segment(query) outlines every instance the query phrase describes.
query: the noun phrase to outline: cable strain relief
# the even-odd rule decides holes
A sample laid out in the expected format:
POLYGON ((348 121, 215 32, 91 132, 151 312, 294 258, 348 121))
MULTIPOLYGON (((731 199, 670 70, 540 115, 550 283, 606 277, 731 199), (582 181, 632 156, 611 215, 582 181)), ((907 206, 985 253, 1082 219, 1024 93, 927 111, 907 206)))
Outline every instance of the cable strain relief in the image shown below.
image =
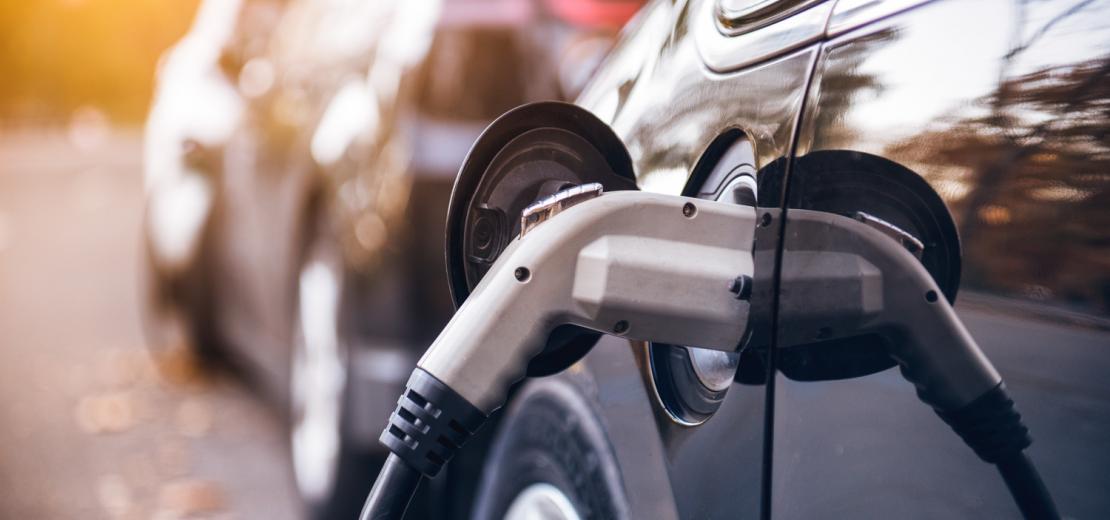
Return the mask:
POLYGON ((389 424, 380 436, 379 441, 410 466, 429 478, 435 476, 457 451, 487 419, 486 415, 449 387, 418 366, 412 374, 394 412, 390 416, 389 424))
POLYGON ((1031 445, 1032 439, 1003 384, 999 384, 970 403, 959 409, 951 411, 935 411, 949 425, 982 460, 995 465, 1010 456, 1020 452, 1031 445))

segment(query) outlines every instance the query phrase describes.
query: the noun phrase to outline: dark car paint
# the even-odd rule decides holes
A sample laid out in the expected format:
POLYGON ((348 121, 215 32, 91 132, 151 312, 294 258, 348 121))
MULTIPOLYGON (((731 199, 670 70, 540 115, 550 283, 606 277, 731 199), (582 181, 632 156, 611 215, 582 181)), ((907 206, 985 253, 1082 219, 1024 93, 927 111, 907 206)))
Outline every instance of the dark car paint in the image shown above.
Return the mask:
MULTIPOLYGON (((754 142, 760 170, 759 203, 770 212, 787 201, 781 187, 806 175, 804 158, 812 152, 832 150, 860 151, 884 157, 922 174, 954 212, 964 243, 964 282, 956 309, 1006 380, 1035 437, 1032 453, 1065 515, 1082 518, 1107 516, 1106 469, 1110 464, 1103 443, 1110 434, 1107 377, 1110 359, 1100 350, 1110 344, 1107 289, 1110 180, 1106 178, 1107 62, 1106 2, 1039 2, 1020 13, 1022 2, 987 2, 971 17, 964 2, 844 2, 863 7, 852 11, 834 9, 828 36, 734 72, 715 73, 703 64, 692 39, 704 0, 653 2, 642 11, 578 102, 612 125, 630 150, 641 189, 681 194, 703 152, 727 129, 738 128, 754 142), (1052 113, 1048 123, 1014 113, 1031 107, 1052 113), (859 124, 880 116, 890 121, 888 129, 859 124), (1074 23, 1078 18, 1092 33, 1081 39, 1074 23), (927 104, 938 103, 945 110, 928 115, 927 104), (1006 118, 991 119, 1005 103, 1006 118), (787 178, 794 153, 801 159, 787 178), (1014 203, 1009 213, 995 208, 1014 203)), ((767 514, 780 518, 957 517, 1014 517, 1018 512, 994 469, 977 459, 915 394, 895 369, 844 381, 794 382, 777 373, 771 386, 734 384, 719 412, 701 427, 676 425, 656 399, 643 347, 606 337, 585 359, 583 373, 572 378, 597 402, 619 460, 635 518, 742 518, 759 516, 761 490, 772 497, 767 514), (772 443, 763 437, 766 402, 773 402, 772 443), (760 483, 763 469, 772 480, 760 483)), ((767 284, 777 237, 777 220, 756 242, 764 253, 756 271, 767 284)), ((772 301, 753 302, 753 312, 770 317, 772 301)))
MULTIPOLYGON (((738 135, 752 142, 757 162, 760 206, 775 209, 781 204, 785 157, 789 156, 805 93, 805 81, 816 53, 806 49, 735 73, 719 74, 708 70, 701 61, 693 36, 699 4, 688 5, 654 2, 644 9, 579 102, 611 125, 629 148, 641 190, 676 194, 698 190, 699 186, 686 186, 694 171, 715 166, 702 158, 726 135, 738 135)), ((620 341, 606 338, 585 358, 593 377, 597 401, 622 468, 632 509, 630 518, 729 518, 758 516, 760 509, 766 391, 766 385, 733 385, 719 411, 702 426, 686 427, 672 420, 655 396, 645 346, 620 347, 620 341)), ((768 346, 770 339, 770 285, 779 233, 779 219, 772 219, 770 225, 757 229, 756 277, 752 303, 753 348, 768 346)), ((741 361, 758 364, 756 374, 765 370, 757 355, 741 361)))
MULTIPOLYGON (((1110 432, 1109 358, 1103 348, 1110 345, 1110 229, 1110 178, 1106 177, 1110 91, 1109 2, 1012 2, 999 0, 971 5, 953 1, 934 2, 832 39, 822 46, 805 113, 792 183, 804 182, 808 154, 834 149, 875 153, 917 171, 945 200, 957 222, 963 249, 963 280, 956 310, 1004 378, 1035 438, 1031 452, 1065 517, 1094 518, 1110 514, 1110 500, 1104 492, 1110 458, 1103 444, 1110 432)), ((839 382, 801 383, 779 376, 776 386, 773 512, 780 518, 838 517, 1016 517, 1018 512, 994 469, 980 461, 924 406, 894 370, 839 382)), ((792 207, 806 207, 792 198, 792 207)))

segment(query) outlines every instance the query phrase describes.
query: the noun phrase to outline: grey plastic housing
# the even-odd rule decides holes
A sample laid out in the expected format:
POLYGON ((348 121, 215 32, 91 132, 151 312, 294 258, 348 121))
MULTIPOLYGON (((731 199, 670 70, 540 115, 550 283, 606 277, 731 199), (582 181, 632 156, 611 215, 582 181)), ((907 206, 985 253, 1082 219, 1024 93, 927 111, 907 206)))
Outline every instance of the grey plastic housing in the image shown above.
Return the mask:
POLYGON ((825 212, 793 209, 788 211, 781 270, 779 346, 786 347, 867 334, 882 336, 888 354, 899 364, 905 378, 915 385, 919 398, 940 412, 960 409, 999 385, 1001 378, 959 319, 931 276, 912 253, 882 231, 852 218, 825 212))
POLYGON ((612 192, 571 207, 509 245, 418 363, 419 367, 452 388, 487 415, 502 405, 510 385, 524 376, 527 362, 542 350, 551 331, 559 325, 570 324, 631 339, 690 345, 728 351, 735 350, 747 329, 749 303, 729 292, 730 282, 740 275, 753 276, 752 247, 756 222, 754 207, 642 192, 612 192))

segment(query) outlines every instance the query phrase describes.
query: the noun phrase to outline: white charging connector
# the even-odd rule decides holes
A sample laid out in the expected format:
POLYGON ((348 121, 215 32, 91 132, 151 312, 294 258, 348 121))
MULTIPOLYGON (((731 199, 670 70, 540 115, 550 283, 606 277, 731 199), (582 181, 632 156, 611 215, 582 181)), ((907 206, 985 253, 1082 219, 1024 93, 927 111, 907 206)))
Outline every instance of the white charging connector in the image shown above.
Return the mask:
POLYGON ((537 225, 510 244, 418 363, 418 367, 448 386, 487 415, 502 404, 510 385, 523 377, 528 361, 542 350, 552 329, 568 324, 623 337, 733 351, 747 328, 749 304, 729 291, 730 282, 741 275, 753 276, 752 248, 756 214, 753 207, 641 192, 612 192, 562 210, 552 223, 537 225))
POLYGON ((542 351, 556 328, 569 325, 638 340, 690 345, 726 351, 736 350, 748 327, 749 302, 732 290, 737 278, 750 280, 754 273, 753 249, 756 214, 754 207, 634 191, 601 194, 599 186, 588 190, 573 188, 526 212, 524 231, 504 251, 418 363, 380 440, 410 468, 433 477, 492 412, 503 405, 512 384, 525 376, 527 364, 542 351))

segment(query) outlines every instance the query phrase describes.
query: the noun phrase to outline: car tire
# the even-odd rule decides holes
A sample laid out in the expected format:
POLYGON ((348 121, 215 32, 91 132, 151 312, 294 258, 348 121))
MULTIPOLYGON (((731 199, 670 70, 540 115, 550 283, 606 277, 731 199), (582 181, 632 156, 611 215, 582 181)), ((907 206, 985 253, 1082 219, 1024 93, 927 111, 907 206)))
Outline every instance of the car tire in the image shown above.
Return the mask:
POLYGON ((600 421, 587 400, 569 380, 560 376, 530 381, 516 396, 500 424, 500 428, 486 462, 474 512, 477 520, 544 518, 549 519, 622 519, 627 517, 628 507, 615 455, 600 421))
POLYGON ((329 226, 322 223, 309 226, 307 243, 300 265, 296 272, 293 312, 292 351, 290 357, 290 450, 295 483, 309 518, 316 519, 356 518, 383 459, 368 452, 352 440, 345 425, 350 413, 348 343, 342 323, 344 301, 344 270, 338 244, 329 226))
MULTIPOLYGON (((144 341, 152 355, 157 359, 179 358, 179 354, 186 354, 198 369, 211 370, 231 367, 230 358, 222 337, 217 329, 215 317, 218 312, 218 304, 209 290, 211 286, 210 274, 204 253, 203 243, 194 262, 178 272, 167 272, 158 266, 152 251, 149 238, 144 237, 139 284, 142 304, 140 308, 140 320, 144 341)), ((173 370, 174 363, 156 363, 160 370, 173 370)))

